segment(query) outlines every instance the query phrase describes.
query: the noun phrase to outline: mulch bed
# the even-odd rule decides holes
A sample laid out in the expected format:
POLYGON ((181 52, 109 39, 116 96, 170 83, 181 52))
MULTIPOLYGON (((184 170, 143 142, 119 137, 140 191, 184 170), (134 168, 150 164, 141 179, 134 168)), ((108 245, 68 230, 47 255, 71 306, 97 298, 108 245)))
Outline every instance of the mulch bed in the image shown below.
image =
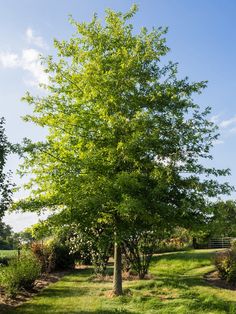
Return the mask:
POLYGON ((204 277, 204 278, 207 282, 209 284, 213 286, 225 289, 232 290, 236 290, 236 285, 229 284, 228 282, 224 280, 219 277, 218 271, 214 271, 207 273, 204 277))
POLYGON ((65 271, 61 272, 57 272, 49 274, 44 274, 37 280, 35 282, 34 288, 30 291, 22 291, 15 296, 14 298, 9 297, 8 298, 4 292, 4 289, 0 287, 0 312, 6 311, 13 307, 16 307, 29 300, 47 286, 51 283, 53 283, 57 282, 61 278, 68 273, 68 271, 65 271))
MULTIPOLYGON (((122 274, 122 279, 125 281, 130 281, 145 280, 149 280, 157 278, 155 276, 151 274, 145 275, 146 276, 142 279, 140 279, 138 275, 134 275, 127 272, 122 274)), ((93 275, 90 280, 94 282, 113 282, 113 275, 104 275, 106 276, 98 275, 93 275)))

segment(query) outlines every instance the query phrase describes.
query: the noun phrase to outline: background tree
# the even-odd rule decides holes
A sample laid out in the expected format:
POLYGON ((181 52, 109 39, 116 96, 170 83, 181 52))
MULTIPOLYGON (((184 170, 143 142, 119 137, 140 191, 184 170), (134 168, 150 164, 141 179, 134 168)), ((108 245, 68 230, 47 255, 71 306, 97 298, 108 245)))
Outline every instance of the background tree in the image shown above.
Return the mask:
POLYGON ((31 121, 49 130, 45 141, 35 143, 25 140, 25 161, 21 169, 23 173, 32 172, 33 177, 27 186, 32 192, 31 197, 17 205, 23 210, 38 210, 46 207, 56 210, 68 221, 77 222, 89 228, 100 223, 113 231, 114 253, 114 294, 122 294, 121 257, 121 245, 127 237, 127 229, 132 221, 141 221, 144 229, 151 226, 185 225, 197 222, 205 208, 206 198, 229 192, 231 188, 226 184, 219 184, 214 177, 228 174, 228 170, 220 170, 204 167, 200 161, 205 158, 211 158, 210 149, 214 140, 218 137, 213 123, 207 120, 210 109, 201 110, 193 100, 193 93, 199 93, 206 86, 206 82, 190 83, 187 78, 177 79, 177 65, 170 62, 166 66, 159 60, 169 52, 164 36, 166 29, 160 28, 148 32, 144 27, 139 34, 134 34, 132 25, 128 23, 138 9, 135 5, 127 14, 106 10, 105 26, 95 15, 91 23, 79 23, 71 19, 76 31, 73 37, 67 41, 54 41, 59 59, 47 58, 46 62, 50 80, 49 85, 44 87, 49 91, 46 96, 34 97, 28 93, 23 99, 33 107, 34 114, 25 117, 25 121, 31 121))
POLYGON ((13 234, 14 234, 10 226, 6 224, 1 221, 0 222, 0 249, 4 250, 13 249, 14 245, 14 238, 13 234))
POLYGON ((218 201, 212 204, 212 209, 213 215, 210 217, 208 225, 208 230, 209 236, 216 237, 236 237, 236 205, 235 201, 231 200, 226 200, 228 201, 218 201))
POLYGON ((4 213, 9 206, 10 202, 11 202, 12 190, 11 191, 12 186, 10 182, 10 172, 6 173, 5 171, 5 167, 7 159, 7 155, 8 155, 12 148, 7 139, 5 132, 5 128, 4 126, 5 122, 4 118, 1 118, 0 121, 0 219, 1 219, 4 213))

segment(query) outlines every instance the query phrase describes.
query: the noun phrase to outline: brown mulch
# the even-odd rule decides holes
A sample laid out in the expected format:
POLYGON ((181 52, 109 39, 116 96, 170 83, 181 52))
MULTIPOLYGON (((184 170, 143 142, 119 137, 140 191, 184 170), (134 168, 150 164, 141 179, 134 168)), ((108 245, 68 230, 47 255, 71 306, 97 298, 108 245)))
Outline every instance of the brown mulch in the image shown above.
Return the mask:
POLYGON ((32 298, 34 296, 51 283, 55 283, 56 282, 61 278, 68 273, 68 271, 64 271, 62 272, 58 272, 47 274, 41 274, 43 275, 39 278, 41 279, 36 280, 33 288, 31 291, 23 291, 17 294, 14 298, 6 296, 5 292, 4 294, 4 289, 0 287, 0 312, 6 311, 13 307, 14 307, 18 306, 32 298))
POLYGON ((209 284, 213 286, 225 289, 232 290, 236 290, 236 285, 229 284, 226 280, 221 279, 219 276, 218 271, 212 271, 208 273, 204 276, 204 278, 207 282, 209 284))
MULTIPOLYGON (((98 275, 94 275, 91 280, 91 281, 98 282, 112 282, 113 280, 113 275, 104 275, 106 276, 98 275)), ((139 276, 138 275, 134 275, 127 272, 122 274, 122 279, 125 281, 133 281, 140 280, 139 276)), ((149 275, 145 275, 145 277, 141 280, 150 280, 155 278, 155 276, 148 274, 149 275)))

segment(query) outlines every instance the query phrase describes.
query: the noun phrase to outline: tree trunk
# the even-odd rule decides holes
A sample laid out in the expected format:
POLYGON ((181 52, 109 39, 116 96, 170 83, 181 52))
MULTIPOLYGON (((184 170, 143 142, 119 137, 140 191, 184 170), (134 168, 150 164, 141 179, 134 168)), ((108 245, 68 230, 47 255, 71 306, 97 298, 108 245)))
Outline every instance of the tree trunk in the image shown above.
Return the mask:
POLYGON ((193 237, 192 241, 192 245, 194 249, 197 249, 198 247, 197 241, 196 237, 193 237))
POLYGON ((122 260, 121 247, 119 243, 118 244, 116 239, 115 238, 114 251, 114 265, 113 284, 113 291, 116 296, 122 295, 123 291, 122 290, 122 260))

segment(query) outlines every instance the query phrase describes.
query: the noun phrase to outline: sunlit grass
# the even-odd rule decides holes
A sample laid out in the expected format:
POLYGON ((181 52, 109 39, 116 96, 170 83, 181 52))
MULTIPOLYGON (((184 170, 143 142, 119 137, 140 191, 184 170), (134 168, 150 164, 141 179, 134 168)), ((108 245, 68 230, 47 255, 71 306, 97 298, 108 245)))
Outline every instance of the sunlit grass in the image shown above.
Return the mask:
POLYGON ((128 281, 124 282, 124 296, 115 298, 111 298, 109 293, 112 287, 112 282, 93 282, 93 275, 91 270, 78 270, 66 276, 60 281, 51 285, 34 298, 28 302, 14 310, 9 310, 6 312, 10 314, 47 313, 87 314, 130 313, 145 313, 152 314, 156 313, 167 314, 178 313, 182 314, 203 313, 213 314, 232 313, 236 313, 236 292, 210 286, 203 278, 203 274, 213 269, 212 262, 212 258, 214 254, 215 250, 199 250, 193 251, 164 254, 159 256, 155 256, 152 263, 150 271, 152 275, 151 279, 147 280, 142 280, 128 281))
POLYGON ((17 250, 0 250, 0 258, 3 257, 10 257, 17 256, 17 250))

